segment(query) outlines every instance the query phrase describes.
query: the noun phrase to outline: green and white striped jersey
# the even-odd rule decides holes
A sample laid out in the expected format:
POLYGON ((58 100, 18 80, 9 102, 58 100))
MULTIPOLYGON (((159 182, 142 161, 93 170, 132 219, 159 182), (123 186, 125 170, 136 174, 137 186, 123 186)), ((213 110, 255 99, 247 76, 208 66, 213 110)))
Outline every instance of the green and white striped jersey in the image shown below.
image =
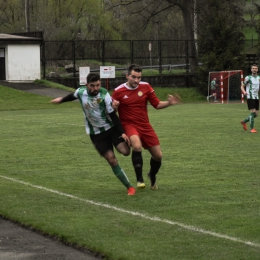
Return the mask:
POLYGON ((106 89, 100 87, 100 91, 97 96, 92 96, 88 94, 87 88, 82 86, 77 89, 74 93, 74 97, 79 99, 84 113, 85 122, 85 126, 87 134, 93 135, 101 133, 108 130, 114 126, 112 121, 108 114, 114 111, 112 107, 112 99, 110 95, 106 89))
POLYGON ((259 99, 259 90, 260 76, 256 76, 250 75, 251 76, 246 76, 245 79, 244 83, 246 87, 247 97, 247 99, 259 99))

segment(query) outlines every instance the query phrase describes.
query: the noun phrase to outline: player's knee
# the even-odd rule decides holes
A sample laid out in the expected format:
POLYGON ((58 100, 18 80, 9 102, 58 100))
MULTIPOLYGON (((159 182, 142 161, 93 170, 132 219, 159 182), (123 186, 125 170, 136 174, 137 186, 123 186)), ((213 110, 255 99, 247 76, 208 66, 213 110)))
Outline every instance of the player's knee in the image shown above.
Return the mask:
POLYGON ((161 152, 153 156, 154 160, 158 161, 162 161, 162 153, 161 152))
POLYGON ((123 154, 125 156, 129 156, 130 154, 130 149, 126 150, 120 153, 123 154))

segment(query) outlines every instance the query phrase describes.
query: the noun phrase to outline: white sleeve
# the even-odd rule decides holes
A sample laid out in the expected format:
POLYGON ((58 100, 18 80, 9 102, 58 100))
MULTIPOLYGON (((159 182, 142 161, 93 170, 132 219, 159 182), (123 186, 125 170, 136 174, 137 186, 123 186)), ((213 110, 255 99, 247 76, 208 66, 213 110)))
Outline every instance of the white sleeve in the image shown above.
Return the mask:
POLYGON ((248 82, 249 78, 249 76, 246 76, 244 82, 245 86, 248 82))
POLYGON ((112 106, 112 99, 109 93, 108 92, 105 96, 105 98, 106 110, 108 114, 112 113, 114 110, 112 106))
POLYGON ((78 98, 78 94, 79 88, 74 92, 74 97, 77 98, 78 98))

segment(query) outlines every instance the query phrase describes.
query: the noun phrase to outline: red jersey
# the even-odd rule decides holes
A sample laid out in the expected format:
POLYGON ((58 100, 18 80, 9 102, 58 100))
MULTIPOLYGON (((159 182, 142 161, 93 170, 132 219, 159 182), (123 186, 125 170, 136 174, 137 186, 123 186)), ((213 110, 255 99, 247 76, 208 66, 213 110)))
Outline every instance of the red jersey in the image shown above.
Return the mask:
POLYGON ((133 89, 127 86, 126 83, 122 84, 115 89, 112 95, 113 99, 120 102, 118 110, 120 120, 122 124, 145 124, 149 123, 147 108, 148 100, 152 106, 156 108, 160 101, 155 94, 153 89, 149 83, 145 82, 140 82, 138 86, 133 89))

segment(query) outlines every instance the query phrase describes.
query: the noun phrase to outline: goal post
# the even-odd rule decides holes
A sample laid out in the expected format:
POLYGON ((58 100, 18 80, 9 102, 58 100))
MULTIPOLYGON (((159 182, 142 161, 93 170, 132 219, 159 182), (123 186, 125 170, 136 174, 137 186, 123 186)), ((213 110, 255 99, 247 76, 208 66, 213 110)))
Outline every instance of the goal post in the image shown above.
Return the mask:
POLYGON ((217 71, 209 72, 208 87, 208 96, 210 96, 211 92, 211 83, 214 78, 216 82, 216 97, 219 102, 224 103, 228 103, 231 101, 238 101, 238 100, 244 103, 244 96, 241 92, 241 85, 243 81, 243 71, 241 70, 232 70, 228 71, 217 71))

